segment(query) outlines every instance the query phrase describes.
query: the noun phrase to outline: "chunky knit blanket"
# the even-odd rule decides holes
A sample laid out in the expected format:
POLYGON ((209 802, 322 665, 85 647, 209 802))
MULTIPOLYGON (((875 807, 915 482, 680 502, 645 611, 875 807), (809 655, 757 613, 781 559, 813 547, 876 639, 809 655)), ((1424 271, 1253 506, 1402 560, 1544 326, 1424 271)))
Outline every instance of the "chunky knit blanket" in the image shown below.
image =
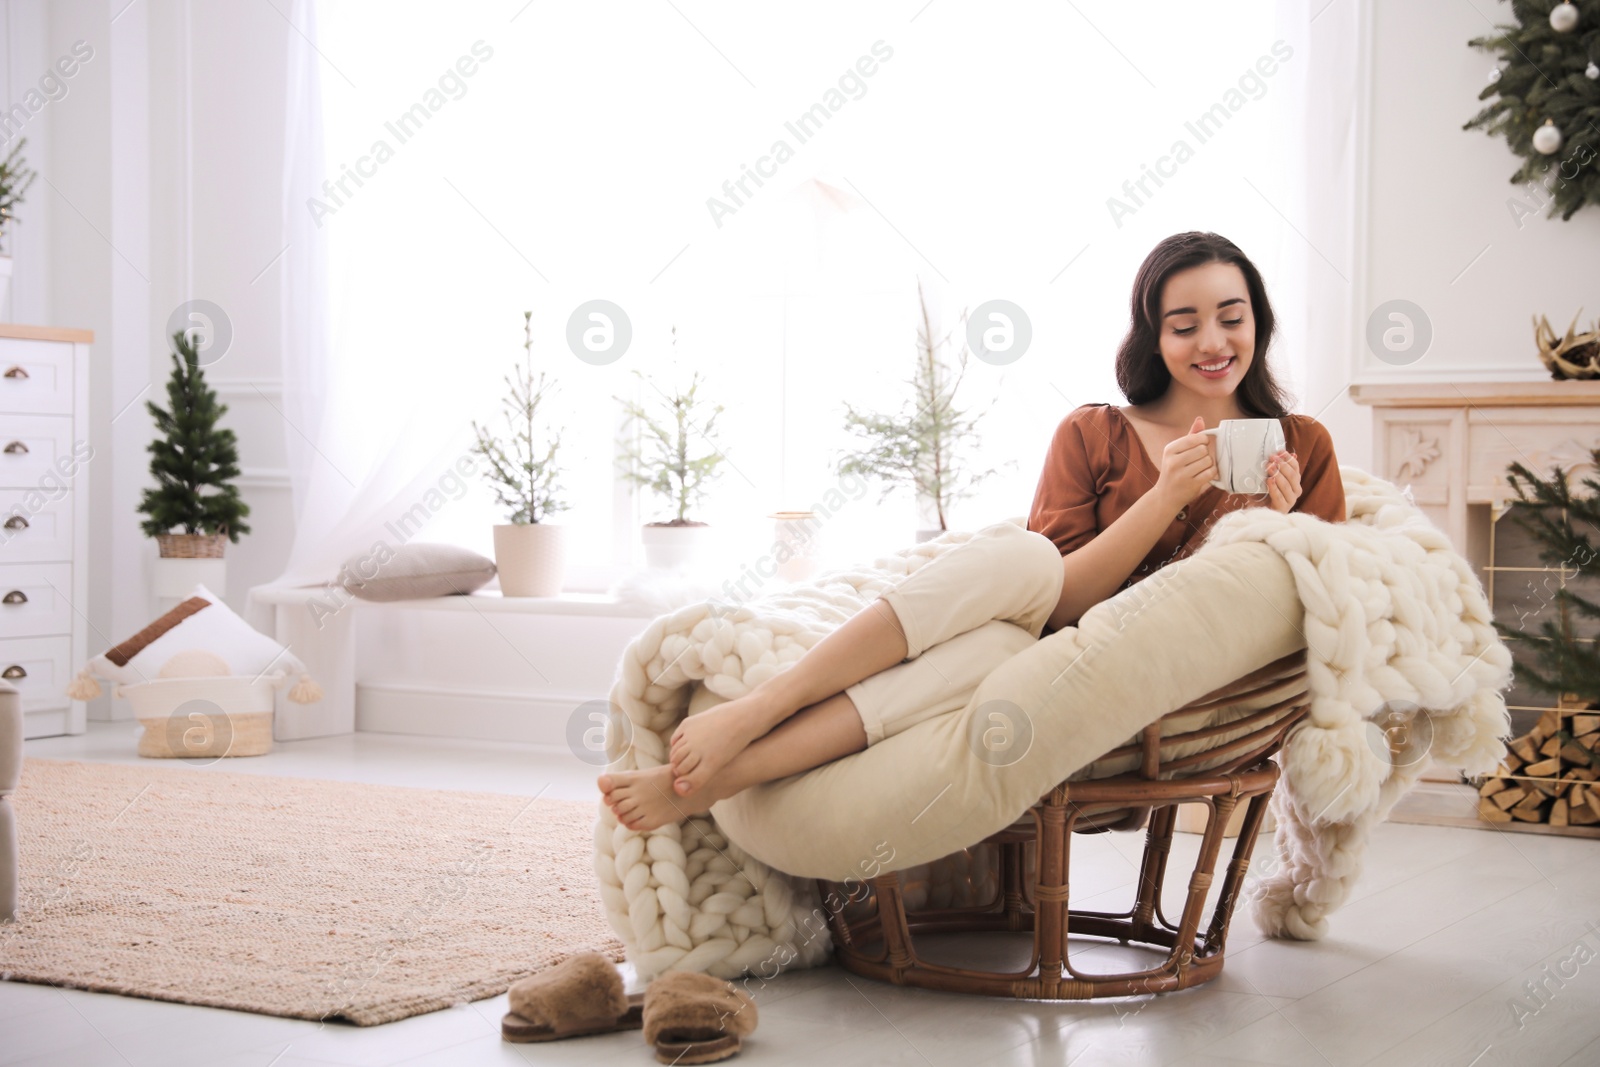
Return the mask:
MULTIPOLYGON (((1511 657, 1493 628, 1482 585, 1445 537, 1395 486, 1353 467, 1341 466, 1349 521, 1334 525, 1308 515, 1251 507, 1218 519, 1198 553, 1235 541, 1262 541, 1290 564, 1303 605, 1311 708, 1282 753, 1283 780, 1274 796, 1278 857, 1255 887, 1254 917, 1268 934, 1313 940, 1327 933, 1327 916, 1348 898, 1373 828, 1434 759, 1469 773, 1488 772, 1502 759, 1509 722, 1501 691, 1511 683, 1511 657)), ((595 864, 607 916, 643 979, 671 969, 701 971, 730 980, 759 967, 766 978, 781 968, 821 964, 831 949, 825 930, 816 929, 820 903, 814 882, 775 872, 731 843, 708 815, 640 834, 622 827, 602 803, 596 827, 595 864)), ((972 537, 970 531, 950 534, 740 605, 705 597, 659 616, 626 650, 610 698, 628 717, 631 734, 612 734, 612 770, 661 765, 696 682, 721 698, 735 698, 795 661, 816 641, 917 568, 972 537)), ((970 880, 970 854, 912 871, 918 895, 939 900, 942 881, 970 880)))

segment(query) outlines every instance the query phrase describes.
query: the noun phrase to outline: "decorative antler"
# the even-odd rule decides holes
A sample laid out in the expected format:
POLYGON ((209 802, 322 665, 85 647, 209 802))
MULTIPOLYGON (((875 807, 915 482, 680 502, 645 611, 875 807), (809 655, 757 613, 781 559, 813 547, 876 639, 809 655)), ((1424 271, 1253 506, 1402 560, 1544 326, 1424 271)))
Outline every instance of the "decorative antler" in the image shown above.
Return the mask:
POLYGON ((1575 327, 1581 307, 1563 337, 1558 340, 1546 317, 1541 315, 1534 320, 1536 341, 1541 360, 1555 379, 1580 379, 1600 377, 1600 323, 1586 333, 1574 334, 1575 327))

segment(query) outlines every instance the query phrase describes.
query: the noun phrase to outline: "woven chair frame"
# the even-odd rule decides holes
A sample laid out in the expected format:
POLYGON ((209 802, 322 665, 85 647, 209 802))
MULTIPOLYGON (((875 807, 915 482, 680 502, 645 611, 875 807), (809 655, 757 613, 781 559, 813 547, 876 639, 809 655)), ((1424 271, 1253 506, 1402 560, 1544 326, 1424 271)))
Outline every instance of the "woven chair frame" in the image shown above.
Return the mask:
MULTIPOLYGON (((1138 739, 1100 757, 1139 756, 1137 770, 1112 777, 1060 782, 1030 808, 1031 826, 1016 823, 986 838, 980 845, 994 845, 997 891, 990 901, 965 906, 907 911, 899 872, 883 874, 854 887, 854 903, 827 909, 837 962, 852 973, 897 984, 963 993, 1031 999, 1073 1000, 1167 992, 1208 982, 1222 971, 1228 927, 1280 769, 1272 758, 1309 707, 1304 648, 1242 677, 1145 727, 1138 739), (1137 828, 1149 821, 1133 905, 1124 912, 1073 911, 1068 905, 1071 834, 1137 828), (928 961, 917 953, 915 935, 1029 931, 1033 934, 1032 962, 1020 972, 991 971, 928 961), (1164 914, 1161 901, 1179 803, 1205 803, 1209 814, 1180 916, 1175 923, 1164 914), (1149 969, 1110 974, 1083 973, 1069 960, 1069 930, 1078 935, 1156 950, 1165 956, 1149 969), (1262 698, 1273 702, 1231 722, 1161 736, 1164 722, 1262 698), (1202 914, 1231 816, 1241 803, 1248 805, 1212 915, 1201 933, 1202 914), (1163 758, 1163 750, 1244 729, 1244 735, 1183 757, 1163 758), (1033 882, 1028 885, 1026 848, 1037 854, 1033 882), (1223 762, 1196 774, 1189 769, 1220 758, 1223 762)), ((818 879, 823 900, 849 899, 852 888, 818 879)))

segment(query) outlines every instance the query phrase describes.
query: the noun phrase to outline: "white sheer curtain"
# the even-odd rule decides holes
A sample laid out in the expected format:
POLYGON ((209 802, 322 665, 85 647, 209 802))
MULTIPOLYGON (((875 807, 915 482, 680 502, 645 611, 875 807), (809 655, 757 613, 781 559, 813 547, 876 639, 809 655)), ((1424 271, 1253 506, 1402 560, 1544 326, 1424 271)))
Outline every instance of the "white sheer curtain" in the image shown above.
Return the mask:
MULTIPOLYGON (((705 392, 728 408, 719 421, 725 472, 699 517, 725 530, 733 562, 771 543, 770 511, 809 508, 832 488, 844 405, 895 411, 913 369, 916 278, 924 278, 947 321, 990 298, 1016 302, 1032 321, 1031 349, 1004 368, 972 360, 962 405, 987 412, 975 467, 1001 470, 951 520, 968 528, 1027 511, 1050 432, 1072 405, 1119 398, 1111 368, 1136 267, 1158 240, 1179 230, 1215 230, 1233 239, 1262 268, 1285 330, 1273 359, 1309 413, 1328 401, 1347 332, 1349 289, 1322 261, 1328 255, 1348 279, 1344 206, 1353 159, 1347 126, 1310 126, 1306 115, 1353 115, 1355 15, 1263 0, 1231 4, 1226 17, 1191 3, 878 6, 814 3, 781 18, 762 9, 664 5, 384 4, 296 0, 287 176, 286 401, 299 527, 283 584, 320 583, 423 503, 429 520, 416 539, 456 541, 487 554, 496 511, 484 486, 454 480, 474 420, 497 420, 501 376, 521 355, 523 311, 532 311, 536 355, 560 381, 569 510, 554 519, 577 527, 573 588, 601 588, 636 561, 637 524, 662 516, 657 502, 620 488, 612 467, 620 395, 650 396, 628 371, 668 378, 669 328, 677 326, 676 368, 706 373, 705 392), (580 362, 566 347, 567 316, 595 297, 623 306, 634 330, 630 351, 608 367, 580 362), (791 150, 718 221, 709 207, 784 141, 791 150), (792 125, 821 103, 830 117, 802 141, 792 125)), ((878 508, 875 487, 826 531, 833 558, 844 562, 908 543, 916 517, 909 497, 878 508)))

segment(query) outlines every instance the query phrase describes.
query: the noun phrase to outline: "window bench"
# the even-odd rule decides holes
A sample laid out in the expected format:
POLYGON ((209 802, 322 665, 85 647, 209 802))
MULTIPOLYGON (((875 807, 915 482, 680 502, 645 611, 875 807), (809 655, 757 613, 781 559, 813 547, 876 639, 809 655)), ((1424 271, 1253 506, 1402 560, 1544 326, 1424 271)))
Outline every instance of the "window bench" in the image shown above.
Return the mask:
POLYGON ((492 590, 469 595, 379 603, 351 599, 330 610, 327 590, 315 587, 288 589, 262 587, 253 592, 255 602, 272 608, 274 637, 301 659, 324 690, 324 700, 308 705, 291 704, 279 693, 273 737, 285 741, 363 731, 523 742, 565 748, 568 719, 586 701, 607 699, 623 649, 652 621, 603 593, 570 593, 548 598, 507 598, 492 590))

